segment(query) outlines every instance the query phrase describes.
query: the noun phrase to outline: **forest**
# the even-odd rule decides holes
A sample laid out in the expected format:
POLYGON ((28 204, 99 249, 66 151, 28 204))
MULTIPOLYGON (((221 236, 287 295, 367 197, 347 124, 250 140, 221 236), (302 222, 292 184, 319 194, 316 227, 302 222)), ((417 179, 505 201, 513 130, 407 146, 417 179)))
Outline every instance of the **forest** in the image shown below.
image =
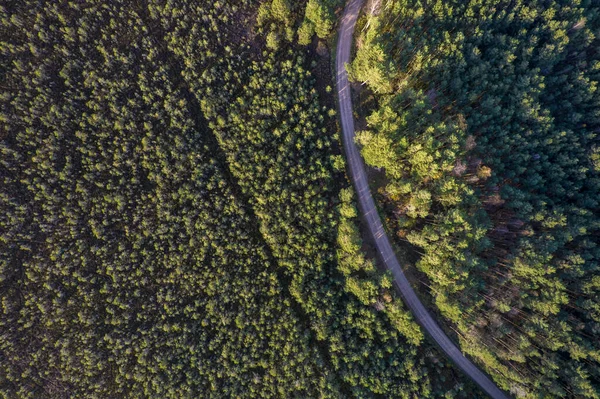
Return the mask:
POLYGON ((391 0, 369 2, 357 28, 357 51, 348 73, 356 83, 365 121, 356 138, 366 163, 372 168, 378 205, 397 247, 405 250, 422 285, 422 295, 430 297, 448 331, 452 331, 463 352, 468 353, 505 391, 518 398, 600 398, 600 390, 600 104, 600 11, 598 3, 586 0, 566 1, 441 1, 391 0))
POLYGON ((232 0, 212 2, 182 0, 114 1, 89 0, 48 2, 5 0, 0 7, 0 389, 3 398, 371 398, 477 398, 482 394, 430 344, 393 289, 390 276, 378 269, 363 240, 353 191, 345 172, 333 98, 329 57, 317 54, 316 45, 329 46, 342 1, 232 0))

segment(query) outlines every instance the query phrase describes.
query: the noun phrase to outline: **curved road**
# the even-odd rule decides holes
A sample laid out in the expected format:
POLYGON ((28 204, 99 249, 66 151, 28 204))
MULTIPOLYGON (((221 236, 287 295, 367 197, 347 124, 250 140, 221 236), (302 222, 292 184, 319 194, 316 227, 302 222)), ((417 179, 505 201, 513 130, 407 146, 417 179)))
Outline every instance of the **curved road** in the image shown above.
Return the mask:
POLYGON ((354 126, 350 88, 345 64, 350 62, 350 52, 356 20, 364 0, 350 0, 345 9, 340 23, 336 59, 337 81, 341 124, 342 124, 344 147, 352 178, 358 197, 360 207, 383 263, 393 274, 396 286, 417 321, 427 332, 452 361, 457 365, 493 399, 509 399, 506 395, 481 371, 468 359, 461 352, 457 347, 445 334, 437 324, 416 295, 404 274, 397 259, 384 230, 368 185, 364 163, 354 142, 354 126))

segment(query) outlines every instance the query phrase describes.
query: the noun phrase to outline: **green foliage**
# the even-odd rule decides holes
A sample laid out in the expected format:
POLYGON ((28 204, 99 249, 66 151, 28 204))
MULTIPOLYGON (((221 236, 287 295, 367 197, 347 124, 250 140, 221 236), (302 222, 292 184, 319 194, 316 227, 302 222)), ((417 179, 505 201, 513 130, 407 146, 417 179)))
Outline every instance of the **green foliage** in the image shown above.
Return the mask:
POLYGON ((479 360, 502 387, 519 397, 600 397, 600 341, 597 285, 591 284, 599 276, 600 180, 598 173, 598 141, 600 107, 598 43, 599 8, 590 2, 550 3, 540 1, 436 2, 430 4, 409 0, 388 1, 385 12, 368 16, 355 61, 349 69, 352 77, 367 84, 376 95, 377 107, 367 119, 368 130, 357 135, 366 163, 385 170, 387 180, 378 197, 396 234, 419 248, 418 268, 427 275, 437 307, 459 333, 462 349, 479 360))
POLYGON ((291 8, 288 0, 272 0, 270 10, 272 17, 276 20, 287 24, 290 20, 291 14, 291 8))
POLYGON ((273 0, 262 3, 259 8, 256 21, 256 25, 260 33, 267 33, 267 46, 272 49, 278 49, 279 46, 273 46, 274 40, 273 35, 277 34, 282 35, 284 31, 286 39, 291 42, 296 35, 299 44, 304 45, 310 44, 315 33, 322 39, 326 39, 332 32, 335 20, 334 9, 341 2, 338 0, 312 0, 297 2, 291 2, 288 0, 273 0), (299 27, 296 22, 302 14, 305 14, 299 27))
POLYGON ((332 5, 328 1, 314 0, 308 0, 306 7, 305 19, 313 23, 315 32, 319 38, 326 38, 331 32, 333 21, 332 5))
POLYGON ((376 34, 379 23, 379 18, 371 16, 371 21, 370 28, 365 35, 361 37, 361 47, 351 65, 346 66, 351 80, 359 81, 364 84, 369 84, 369 86, 374 92, 383 94, 392 92, 392 77, 396 68, 390 60, 382 44, 376 42, 376 34))
POLYGON ((252 41, 250 15, 257 15, 268 31, 289 39, 289 26, 303 4, 272 0, 261 5, 245 0, 214 3, 155 0, 143 3, 90 1, 62 3, 14 2, 0 8, 2 69, 0 200, 0 396, 12 398, 139 398, 308 397, 431 397, 442 391, 461 392, 453 370, 438 362, 435 352, 421 344, 418 328, 390 291, 390 284, 364 256, 351 193, 344 178, 336 137, 334 115, 327 112, 301 50, 281 40, 277 52, 265 51, 261 41, 252 41))
POLYGON ((313 22, 305 20, 301 25, 298 31, 298 43, 301 45, 306 45, 310 44, 313 36, 315 32, 315 26, 313 22))
POLYGON ((267 34, 266 39, 266 46, 271 49, 275 50, 279 49, 280 44, 279 41, 279 37, 277 33, 273 31, 272 31, 267 34))
POLYGON ((334 11, 336 7, 343 5, 340 0, 308 0, 306 5, 304 19, 298 31, 299 40, 299 44, 306 45, 310 43, 315 33, 319 39, 326 39, 332 32, 335 21, 335 16, 334 11))
POLYGON ((18 63, 5 74, 10 95, 1 107, 12 116, 3 122, 2 153, 2 234, 0 346, 2 353, 0 387, 3 397, 43 398, 72 397, 145 397, 334 396, 340 387, 307 333, 284 288, 267 245, 260 239, 255 222, 228 171, 188 91, 173 56, 156 45, 164 41, 151 17, 114 2, 91 7, 21 4, 8 19, 21 22, 9 26, 11 44, 3 53, 18 63), (73 25, 82 26, 72 41, 73 25), (147 25, 153 26, 154 36, 149 37, 147 25), (43 53, 37 56, 29 51, 32 47, 43 53))

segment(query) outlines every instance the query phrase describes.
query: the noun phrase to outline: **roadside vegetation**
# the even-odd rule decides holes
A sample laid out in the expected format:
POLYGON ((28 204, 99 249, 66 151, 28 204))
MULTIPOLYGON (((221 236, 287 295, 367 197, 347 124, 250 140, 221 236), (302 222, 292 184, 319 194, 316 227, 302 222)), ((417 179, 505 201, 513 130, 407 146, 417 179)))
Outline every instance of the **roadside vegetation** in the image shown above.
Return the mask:
POLYGON ((598 244, 600 221, 600 143, 600 99, 599 10, 593 2, 500 1, 472 2, 422 2, 409 0, 369 1, 366 16, 362 18, 356 58, 349 68, 353 79, 367 86, 376 100, 364 131, 356 135, 366 162, 386 175, 378 189, 378 199, 397 244, 412 249, 438 309, 456 331, 462 349, 482 364, 500 386, 518 397, 600 397, 600 251, 598 244))

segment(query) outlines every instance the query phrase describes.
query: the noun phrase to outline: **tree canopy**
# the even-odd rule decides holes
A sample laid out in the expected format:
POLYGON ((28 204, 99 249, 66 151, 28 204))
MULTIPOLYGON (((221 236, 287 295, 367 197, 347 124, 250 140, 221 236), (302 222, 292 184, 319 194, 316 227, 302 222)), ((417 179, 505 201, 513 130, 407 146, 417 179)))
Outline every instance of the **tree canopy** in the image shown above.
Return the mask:
POLYGON ((389 227, 395 231, 398 245, 408 245, 418 257, 416 266, 431 287, 430 292, 439 309, 458 334, 462 349, 476 358, 502 387, 518 397, 600 397, 600 350, 599 275, 600 179, 598 167, 598 134, 600 127, 598 8, 594 2, 490 1, 481 2, 392 0, 384 3, 379 13, 366 13, 356 59, 349 69, 354 79, 365 83, 375 95, 375 104, 367 119, 368 128, 357 136, 366 162, 386 173, 378 193, 389 227))
POLYGON ((317 35, 327 35, 332 26, 333 4, 316 2, 230 0, 212 3, 175 0, 139 2, 90 0, 66 2, 6 1, 0 8, 1 99, 0 104, 0 254, 0 396, 12 398, 84 398, 365 397, 434 397, 443 392, 449 396, 472 397, 472 390, 434 349, 425 344, 422 333, 391 289, 390 279, 364 254, 352 192, 344 174, 333 104, 313 72, 313 51, 295 44, 304 16, 314 22, 317 35))

